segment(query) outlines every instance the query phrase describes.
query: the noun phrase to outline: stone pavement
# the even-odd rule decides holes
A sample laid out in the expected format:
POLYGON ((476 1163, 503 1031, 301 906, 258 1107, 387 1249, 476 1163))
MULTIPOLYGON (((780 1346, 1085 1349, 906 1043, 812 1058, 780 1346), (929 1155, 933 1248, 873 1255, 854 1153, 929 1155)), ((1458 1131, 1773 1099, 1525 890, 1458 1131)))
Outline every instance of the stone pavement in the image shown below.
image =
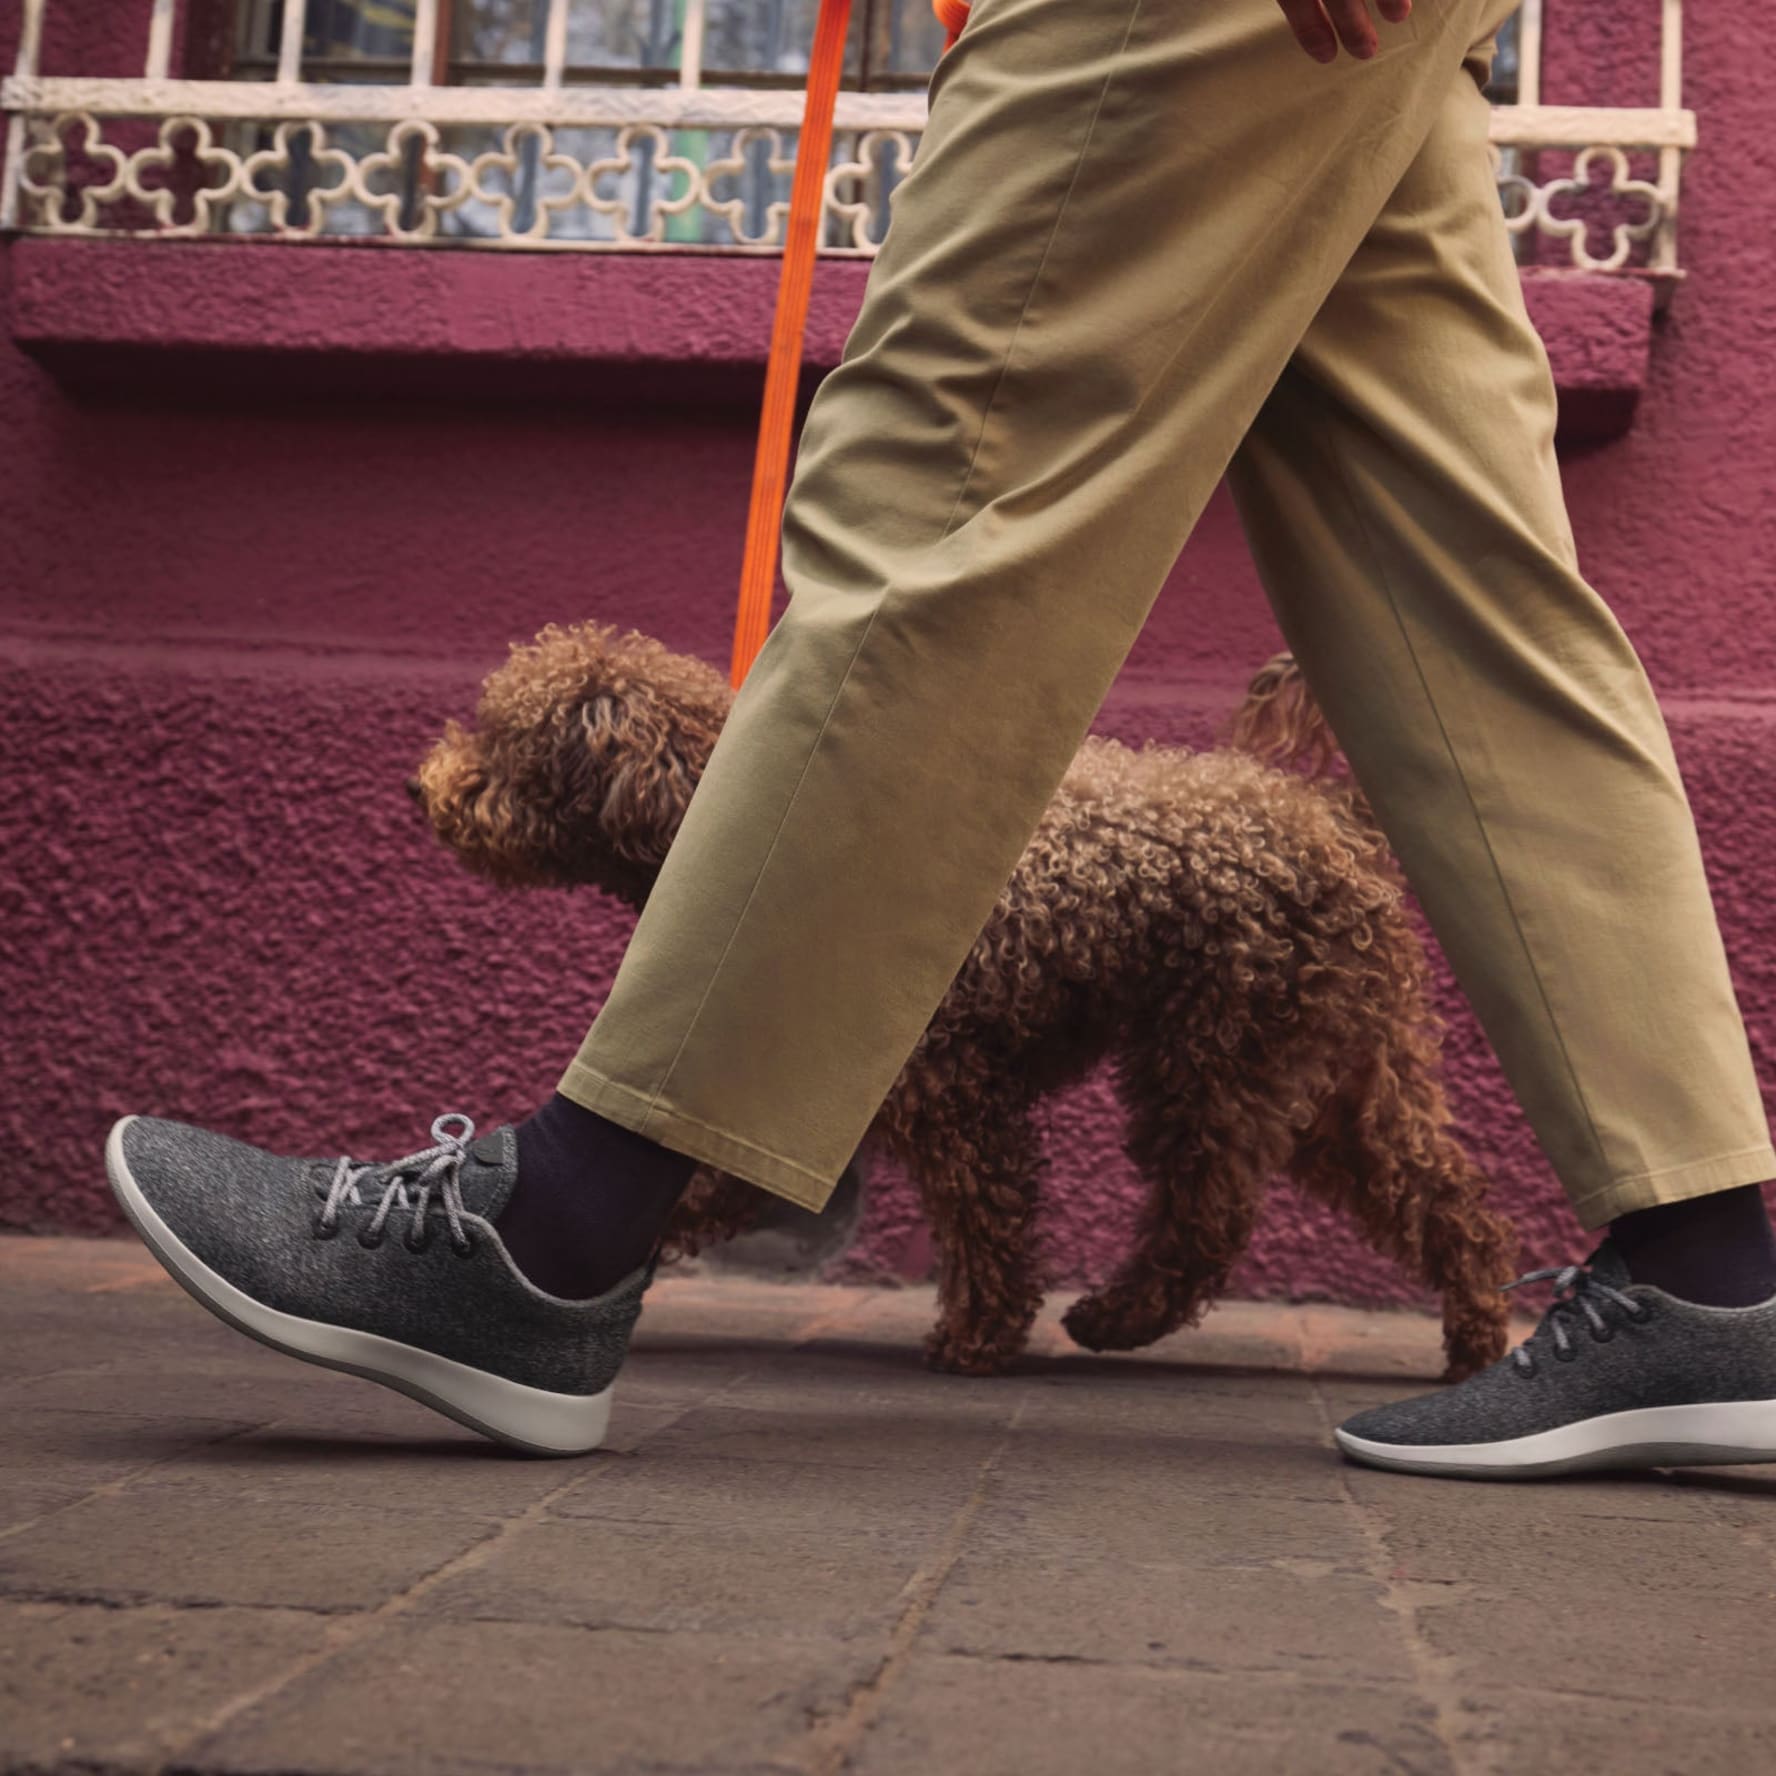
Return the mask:
POLYGON ((931 1295, 692 1276, 663 1282, 649 1299, 607 1452, 567 1463, 515 1459, 394 1394, 265 1352, 200 1312, 128 1243, 0 1240, 0 1769, 211 1772, 768 1771, 824 1776, 1220 1773, 1757 1772, 1776 1770, 1776 1469, 1534 1485, 1421 1480, 1348 1468, 1330 1451, 1329 1425, 1349 1410, 1422 1386, 1436 1371, 1435 1328, 1415 1317, 1235 1304, 1155 1351, 1109 1360, 1075 1352, 1047 1319, 1024 1371, 994 1383, 933 1376, 919 1362, 931 1295))

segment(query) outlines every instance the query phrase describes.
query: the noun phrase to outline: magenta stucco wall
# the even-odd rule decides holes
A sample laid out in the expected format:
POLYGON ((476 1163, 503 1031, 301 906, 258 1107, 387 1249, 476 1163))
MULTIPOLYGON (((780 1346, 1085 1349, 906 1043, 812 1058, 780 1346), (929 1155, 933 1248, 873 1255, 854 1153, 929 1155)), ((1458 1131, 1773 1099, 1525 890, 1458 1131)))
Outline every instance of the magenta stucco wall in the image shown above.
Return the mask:
MULTIPOLYGON (((547 1090, 607 988, 626 921, 585 895, 501 896, 466 878, 415 824, 401 781, 443 718, 462 713, 507 642, 555 619, 614 618, 724 660, 739 563, 771 270, 703 260, 670 274, 578 261, 502 261, 226 245, 84 246, 29 240, 6 251, 0 360, 0 903, 8 1087, 0 1101, 0 1224, 99 1231, 114 1225, 98 1164, 104 1126, 126 1109, 189 1116, 275 1147, 395 1152, 445 1105, 491 1120, 522 1112, 547 1090), (741 342, 686 371, 684 359, 710 338, 741 342)), ((1682 252, 1692 277, 1652 336, 1607 292, 1566 310, 1563 392, 1645 385, 1626 435, 1568 452, 1567 486, 1585 565, 1636 641, 1665 703, 1703 832, 1732 960, 1766 1081, 1776 1075, 1776 804, 1765 780, 1776 688, 1776 244, 1748 201, 1769 179, 1776 68, 1744 53, 1758 23, 1748 0, 1724 1, 1690 16, 1686 93, 1704 135, 1686 181, 1682 252)), ((1277 640, 1226 503, 1217 500, 1175 572, 1099 724, 1120 737, 1202 742, 1277 640)), ((1446 979, 1453 1081, 1465 1129, 1538 1259, 1577 1252, 1578 1234, 1482 1039, 1446 979)), ((1116 1259, 1134 1192, 1105 1102, 1084 1090, 1054 1113, 1052 1251, 1058 1276, 1098 1274, 1116 1259)), ((1550 0, 1547 96, 1553 101, 1651 103, 1654 7, 1550 0)), ((1397 1279, 1330 1220, 1279 1193, 1240 1286, 1356 1300, 1405 1299, 1397 1279)), ((924 1247, 904 1187, 880 1172, 851 1265, 891 1273, 917 1269, 924 1247)), ((87 72, 130 65, 140 5, 112 4, 51 49, 87 72)), ((856 268, 823 267, 814 363, 829 363, 856 301, 856 268)))

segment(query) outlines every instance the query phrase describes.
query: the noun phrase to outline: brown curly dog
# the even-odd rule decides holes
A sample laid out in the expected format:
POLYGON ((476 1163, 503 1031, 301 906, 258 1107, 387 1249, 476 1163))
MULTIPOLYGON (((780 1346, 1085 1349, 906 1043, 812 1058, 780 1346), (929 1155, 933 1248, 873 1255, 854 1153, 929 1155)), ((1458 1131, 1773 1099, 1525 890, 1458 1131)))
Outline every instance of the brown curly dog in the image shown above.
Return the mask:
MULTIPOLYGON (((935 1366, 984 1375, 1004 1369, 1021 1349, 1043 1296, 1034 1240, 1045 1158, 1032 1113, 1038 1102, 1110 1059, 1126 1121, 1126 1151, 1148 1186, 1137 1241, 1120 1273, 1065 1314, 1071 1337, 1091 1349, 1133 1349, 1199 1319, 1246 1247, 1267 1188, 1278 1173, 1354 1217, 1372 1244, 1442 1296, 1449 1375, 1462 1376, 1503 1351, 1513 1235, 1485 1205, 1485 1182, 1454 1136, 1439 1075, 1440 1025, 1426 998, 1427 957, 1405 913, 1398 872, 1357 788, 1327 771, 1335 749, 1289 655, 1278 655, 1255 678, 1225 748, 1204 753, 1086 739, 1006 888, 871 1128, 916 1180, 940 1256, 940 1315, 927 1349, 935 1366)), ((592 624, 546 629, 487 679, 473 729, 450 723, 410 785, 438 835, 473 870, 503 885, 588 883, 639 907, 667 851, 732 701, 721 673, 637 633, 592 624)), ((737 1178, 700 1172, 667 1235, 679 1252, 746 1226, 759 1194, 737 1178)))

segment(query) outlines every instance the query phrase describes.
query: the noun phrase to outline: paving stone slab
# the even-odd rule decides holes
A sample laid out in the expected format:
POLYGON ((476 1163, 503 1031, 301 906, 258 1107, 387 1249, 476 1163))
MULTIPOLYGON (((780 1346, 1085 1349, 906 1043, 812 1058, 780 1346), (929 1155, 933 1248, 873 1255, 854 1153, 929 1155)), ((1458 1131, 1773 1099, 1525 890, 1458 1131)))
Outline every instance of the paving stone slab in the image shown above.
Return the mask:
POLYGON ((1373 1548, 1345 1500, 1197 1492, 1190 1484, 1189 1464, 1180 1462, 1183 1474, 1097 1477, 1096 1485, 1063 1467, 1035 1470, 1007 1460, 983 1481, 981 1501, 966 1542, 971 1553, 1005 1559, 1101 1561, 1139 1565, 1154 1561, 1206 1570, 1304 1562, 1316 1568, 1368 1571, 1373 1548))
POLYGON ((323 1646, 327 1626, 322 1618, 286 1611, 142 1609, 0 1603, 0 1769, 156 1768, 234 1699, 256 1691, 323 1646))
POLYGON ((60 1294, 40 1289, 21 1289, 7 1302, 7 1335, 0 1347, 0 1383, 9 1384, 106 1365, 122 1354, 160 1346, 172 1346, 191 1325, 188 1298, 169 1284, 167 1290, 60 1294))
POLYGON ((492 1532, 492 1522, 471 1512, 427 1509, 423 1493, 391 1492, 383 1506, 342 1479, 335 1502, 297 1507, 275 1500, 231 1499, 213 1487, 187 1484, 140 1484, 89 1498, 0 1540, 0 1597, 281 1606, 327 1611, 363 1609, 381 1603, 492 1532))
POLYGON ((325 1516, 336 1506, 371 1508, 384 1496, 390 1510, 497 1521, 584 1479, 598 1464, 620 1464, 621 1456, 601 1451, 580 1460, 537 1460, 520 1455, 431 1413, 421 1436, 412 1438, 278 1426, 250 1428, 237 1435, 168 1454, 134 1484, 143 1488, 175 1488, 236 1514, 250 1513, 258 1524, 270 1526, 281 1512, 325 1516), (413 1489, 415 1471, 424 1466, 424 1489, 413 1489))
POLYGON ((0 1410, 75 1406, 83 1410, 176 1418, 209 1417, 253 1424, 304 1424, 319 1429, 356 1429, 398 1436, 435 1432, 438 1416, 412 1400, 368 1380, 303 1362, 261 1346, 202 1314, 227 1340, 220 1348, 206 1354, 181 1343, 165 1351, 131 1348, 71 1381, 53 1373, 9 1385, 0 1396, 0 1410))
POLYGON ((1763 1776, 1776 1767, 1776 1713, 1732 1710, 1710 1701, 1701 1672, 1681 1703, 1673 1702, 1670 1683, 1637 1707, 1558 1694, 1521 1694, 1507 1701, 1491 1697, 1478 1699, 1459 1712, 1451 1741, 1467 1769, 1527 1772, 1609 1771, 1614 1776, 1763 1776))
POLYGON ((429 1590, 415 1612, 430 1617, 570 1623, 584 1627, 834 1641, 887 1636, 905 1607, 906 1594, 933 1542, 903 1527, 796 1533, 779 1523, 760 1528, 739 1517, 727 1523, 619 1522, 563 1518, 528 1524, 429 1590))
POLYGON ((1407 1689, 1221 1679, 1195 1673, 1086 1664, 999 1661, 916 1655, 890 1691, 850 1765, 861 1776, 933 1776, 934 1772, 967 1772, 969 1776, 1166 1776, 1202 1771, 1226 1776, 1454 1776, 1457 1768, 1441 1738, 1434 1708, 1407 1689))
POLYGON ((1727 1710, 1776 1710, 1776 1581, 1762 1595, 1742 1600, 1705 1595, 1675 1585, 1657 1599, 1655 1625, 1644 1600, 1621 1604, 1606 1583, 1570 1610, 1547 1607, 1545 1599, 1466 1588, 1413 1588, 1417 1631, 1432 1654, 1447 1663, 1448 1678, 1464 1693, 1501 1692, 1512 1698, 1549 1690, 1618 1701, 1621 1706, 1706 1701, 1727 1710))
POLYGON ((779 1458, 790 1448, 803 1463, 839 1469, 890 1467, 947 1470, 976 1468, 1003 1442, 1015 1402, 1011 1394, 988 1397, 980 1414, 961 1420, 950 1414, 903 1409, 890 1412, 848 1410, 844 1403, 811 1394, 799 1410, 750 1410, 721 1406, 697 1407, 649 1440, 649 1455, 656 1460, 697 1455, 759 1460, 779 1458))
POLYGON ((1243 1674, 1285 1674, 1354 1683, 1404 1681, 1411 1675, 1405 1640, 1378 1581, 1321 1563, 1293 1562, 1275 1567, 1208 1572, 1158 1561, 1140 1565, 1085 1559, 1014 1559, 963 1553, 921 1626, 921 1649, 996 1658, 1164 1665, 1243 1674))
POLYGON ((830 1465, 802 1463, 787 1446, 771 1461, 668 1454, 647 1448, 637 1460, 589 1463, 583 1481, 551 1504, 553 1516, 621 1522, 673 1523, 696 1527, 744 1525, 762 1533, 775 1532, 800 1544, 813 1537, 867 1532, 930 1538, 948 1527, 980 1482, 976 1471, 960 1467, 952 1471, 902 1467, 833 1469, 830 1465))
POLYGON ((1772 1575, 1769 1563, 1748 1558, 1742 1538, 1730 1525, 1709 1517, 1698 1501, 1669 1489, 1546 1486, 1419 1479, 1403 1475, 1386 1477, 1402 1484, 1380 1486, 1368 1477, 1353 1480, 1353 1492, 1376 1522, 1396 1576, 1412 1581, 1471 1585, 1526 1594, 1544 1594, 1550 1571, 1572 1570, 1579 1535, 1589 1536, 1584 1573, 1587 1595, 1639 1612, 1653 1599, 1680 1592, 1738 1598, 1767 1595, 1772 1575), (1671 1505, 1670 1511, 1652 1509, 1656 1502, 1671 1505))
POLYGON ((185 1453, 250 1430, 250 1421, 211 1417, 172 1419, 162 1416, 90 1410, 70 1405, 14 1407, 4 1410, 5 1435, 0 1437, 0 1479, 30 1480, 52 1478, 57 1484, 85 1491, 130 1477, 185 1453))
POLYGON ((1048 1426, 1026 1413, 1012 1426, 1001 1467, 1037 1476, 1052 1476, 1102 1495, 1124 1489, 1147 1496, 1268 1496, 1340 1503, 1347 1497, 1340 1465, 1323 1428, 1310 1423, 1266 1430, 1256 1425, 1217 1429, 1199 1424, 1170 1431, 1127 1426, 1109 1419, 1095 1430, 1086 1419, 1074 1416, 1063 1426, 1048 1426))
POLYGON ((791 1757, 813 1721, 840 1709, 852 1685, 879 1663, 879 1651, 704 1635, 655 1635, 525 1623, 394 1622, 235 1720, 181 1761, 189 1771, 276 1775, 297 1768, 311 1776, 450 1776, 501 1771, 604 1773, 795 1770, 791 1757))

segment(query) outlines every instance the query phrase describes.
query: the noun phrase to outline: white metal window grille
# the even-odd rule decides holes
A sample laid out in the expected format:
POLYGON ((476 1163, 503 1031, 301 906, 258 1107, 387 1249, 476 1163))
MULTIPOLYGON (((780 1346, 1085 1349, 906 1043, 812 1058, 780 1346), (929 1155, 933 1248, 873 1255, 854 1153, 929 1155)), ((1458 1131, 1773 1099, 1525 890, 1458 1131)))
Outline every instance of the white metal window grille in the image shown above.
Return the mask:
MULTIPOLYGON (((0 227, 30 233, 91 237, 249 237, 302 242, 350 236, 495 249, 780 252, 816 0, 455 0, 446 12, 437 0, 244 0, 234 65, 226 78, 176 78, 169 72, 180 0, 154 0, 139 79, 44 75, 38 71, 46 0, 25 0, 17 70, 0 85, 8 132, 0 227)), ((1695 144, 1695 117, 1681 105, 1682 0, 1639 0, 1661 9, 1661 83, 1656 107, 1554 107, 1540 103, 1541 0, 1526 0, 1500 50, 1491 133, 1502 201, 1521 257, 1672 282, 1679 276, 1676 230, 1683 153, 1695 144)), ((943 40, 924 0, 867 0, 836 114, 821 251, 867 257, 886 232, 891 191, 910 167, 926 114, 926 82, 943 40)))

